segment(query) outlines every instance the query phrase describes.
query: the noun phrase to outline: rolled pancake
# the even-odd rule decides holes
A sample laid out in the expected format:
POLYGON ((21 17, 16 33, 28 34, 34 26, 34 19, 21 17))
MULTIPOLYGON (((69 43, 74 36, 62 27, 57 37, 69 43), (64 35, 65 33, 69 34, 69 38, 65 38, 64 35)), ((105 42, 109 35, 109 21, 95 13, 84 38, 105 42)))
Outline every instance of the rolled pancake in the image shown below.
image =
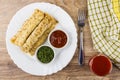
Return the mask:
POLYGON ((44 18, 38 26, 38 27, 35 28, 35 29, 26 41, 26 43, 22 46, 22 50, 25 52, 29 52, 29 51, 38 40, 43 34, 52 24, 50 21, 51 21, 51 16, 50 16, 47 14, 46 13, 44 18))
POLYGON ((35 10, 31 17, 25 21, 21 28, 19 30, 11 39, 11 41, 12 43, 17 45, 21 47, 25 42, 28 37, 37 26, 41 21, 44 17, 44 13, 38 9, 35 9, 35 10))
POLYGON ((30 53, 30 55, 34 55, 37 48, 45 42, 50 32, 54 29, 56 24, 57 24, 57 22, 53 24, 52 25, 52 26, 44 32, 44 33, 34 45, 30 50, 28 53, 30 53))

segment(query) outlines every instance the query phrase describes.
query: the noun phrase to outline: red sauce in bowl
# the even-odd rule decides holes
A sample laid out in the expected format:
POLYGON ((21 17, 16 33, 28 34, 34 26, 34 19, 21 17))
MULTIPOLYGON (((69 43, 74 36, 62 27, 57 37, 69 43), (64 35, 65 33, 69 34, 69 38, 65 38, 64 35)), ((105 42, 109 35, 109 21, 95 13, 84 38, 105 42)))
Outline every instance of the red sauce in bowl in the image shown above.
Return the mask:
POLYGON ((60 30, 57 30, 53 32, 52 33, 50 36, 50 42, 53 46, 57 48, 61 48, 61 47, 65 46, 65 45, 67 42, 67 35, 65 34, 66 33, 60 30))
POLYGON ((91 59, 89 63, 90 69, 96 74, 100 76, 104 76, 110 73, 110 72, 112 68, 112 64, 110 60, 105 56, 99 55, 101 56, 96 56, 91 59))

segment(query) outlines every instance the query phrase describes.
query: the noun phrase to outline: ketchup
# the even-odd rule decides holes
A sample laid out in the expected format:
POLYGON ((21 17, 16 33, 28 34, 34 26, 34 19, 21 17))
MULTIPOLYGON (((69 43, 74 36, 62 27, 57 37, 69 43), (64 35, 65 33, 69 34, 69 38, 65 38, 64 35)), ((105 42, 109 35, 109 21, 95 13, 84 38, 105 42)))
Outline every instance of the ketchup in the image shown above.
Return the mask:
POLYGON ((61 30, 57 30, 53 32, 52 33, 50 36, 50 42, 53 46, 57 48, 61 48, 61 47, 65 46, 65 45, 67 42, 67 38, 66 34, 62 31, 61 30))
POLYGON ((104 76, 108 74, 111 70, 112 68, 112 64, 109 59, 105 56, 99 55, 101 56, 97 56, 91 59, 89 63, 90 67, 91 70, 96 74, 100 76, 104 76))

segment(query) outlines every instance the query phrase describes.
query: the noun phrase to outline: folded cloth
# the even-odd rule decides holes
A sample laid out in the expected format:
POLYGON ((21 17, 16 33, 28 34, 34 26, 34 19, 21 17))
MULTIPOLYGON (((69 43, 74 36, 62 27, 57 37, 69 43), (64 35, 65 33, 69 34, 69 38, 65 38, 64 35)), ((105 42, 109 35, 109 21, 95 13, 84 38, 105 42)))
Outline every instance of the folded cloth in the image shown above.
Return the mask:
POLYGON ((98 50, 99 52, 103 53, 109 57, 116 66, 118 66, 119 69, 120 67, 120 0, 88 0, 88 18, 91 31, 92 37, 94 48, 98 50))

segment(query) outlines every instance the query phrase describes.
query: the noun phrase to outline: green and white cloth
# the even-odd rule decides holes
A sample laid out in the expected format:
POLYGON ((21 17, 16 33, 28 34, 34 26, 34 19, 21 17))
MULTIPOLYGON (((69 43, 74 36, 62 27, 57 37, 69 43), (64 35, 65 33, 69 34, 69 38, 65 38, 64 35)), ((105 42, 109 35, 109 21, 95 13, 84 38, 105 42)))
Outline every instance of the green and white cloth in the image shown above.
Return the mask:
POLYGON ((108 56, 113 62, 114 64, 120 68, 120 0, 88 0, 88 18, 91 31, 93 43, 94 44, 94 48, 108 56))

